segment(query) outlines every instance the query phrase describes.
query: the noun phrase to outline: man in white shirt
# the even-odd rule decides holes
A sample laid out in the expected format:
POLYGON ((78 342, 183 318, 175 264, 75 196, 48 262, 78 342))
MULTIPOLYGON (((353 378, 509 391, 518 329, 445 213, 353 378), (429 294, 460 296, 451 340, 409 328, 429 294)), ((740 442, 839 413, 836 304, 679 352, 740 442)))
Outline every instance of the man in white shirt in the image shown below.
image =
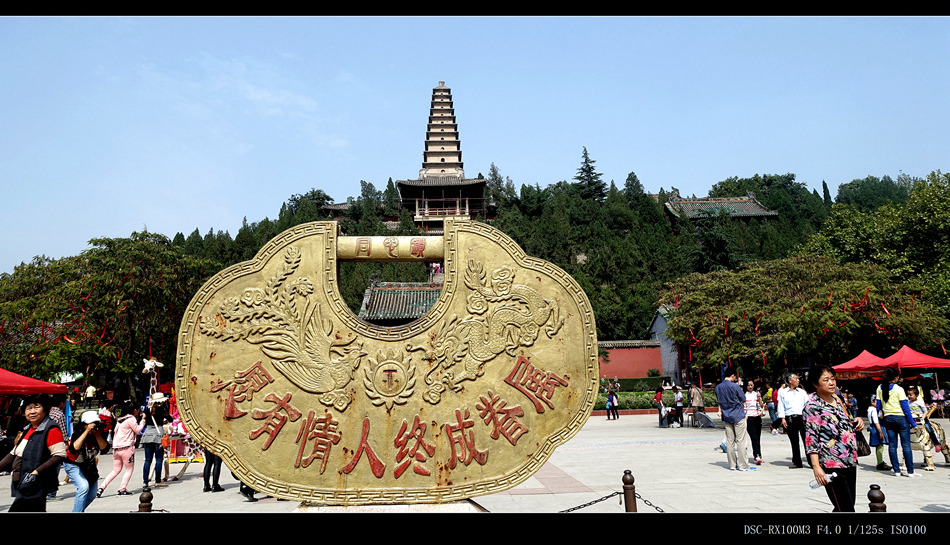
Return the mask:
POLYGON ((805 442, 805 432, 802 412, 809 395, 799 386, 800 382, 797 374, 792 374, 788 381, 788 388, 779 392, 778 399, 777 415, 781 422, 782 426, 790 440, 792 449, 792 463, 789 468, 803 468, 799 438, 803 446, 805 442))

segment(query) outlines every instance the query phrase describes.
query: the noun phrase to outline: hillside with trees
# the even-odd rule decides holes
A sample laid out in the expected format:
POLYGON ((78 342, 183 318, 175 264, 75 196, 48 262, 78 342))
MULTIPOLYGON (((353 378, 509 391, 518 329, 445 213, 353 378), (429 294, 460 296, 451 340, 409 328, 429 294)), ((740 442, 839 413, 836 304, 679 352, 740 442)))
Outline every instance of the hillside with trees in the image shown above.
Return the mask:
MULTIPOLYGON (((676 187, 649 193, 632 170, 621 184, 605 180, 589 150, 582 148, 578 169, 567 179, 544 185, 515 184, 492 163, 485 178, 488 222, 513 238, 529 255, 550 261, 573 276, 592 300, 600 340, 645 338, 659 303, 670 309, 670 335, 688 350, 694 365, 713 367, 732 361, 774 369, 822 354, 840 359, 872 347, 882 353, 904 341, 922 351, 939 349, 946 338, 950 304, 950 178, 938 170, 925 178, 870 176, 841 185, 834 201, 824 181, 821 195, 787 173, 734 177, 712 184, 707 197, 741 197, 751 194, 778 217, 739 219, 725 212, 689 219, 665 206, 676 187)), ((81 372, 110 381, 128 376, 149 355, 173 363, 181 314, 195 292, 214 272, 248 259, 280 232, 306 222, 337 219, 344 235, 418 234, 408 211, 400 209, 398 192, 391 178, 380 188, 361 180, 359 194, 337 204, 320 188, 289 196, 273 219, 244 220, 233 239, 229 231, 195 229, 188 234, 132 233, 128 238, 96 239, 78 256, 54 260, 41 256, 0 277, 0 366, 47 380, 60 372, 81 372)), ((341 294, 355 312, 371 277, 389 281, 424 281, 427 269, 419 263, 341 263, 341 294)))

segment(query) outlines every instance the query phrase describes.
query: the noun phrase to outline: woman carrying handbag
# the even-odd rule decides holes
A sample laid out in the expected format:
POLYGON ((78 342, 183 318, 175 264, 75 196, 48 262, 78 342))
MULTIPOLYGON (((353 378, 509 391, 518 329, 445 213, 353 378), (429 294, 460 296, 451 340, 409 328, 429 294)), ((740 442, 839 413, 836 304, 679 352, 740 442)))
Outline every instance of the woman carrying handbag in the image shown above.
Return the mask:
POLYGON ((146 426, 140 443, 144 449, 143 486, 148 486, 150 479, 150 470, 153 459, 155 463, 154 473, 156 486, 162 486, 162 475, 164 455, 164 449, 162 445, 162 440, 165 435, 162 425, 166 415, 165 403, 168 399, 163 393, 157 392, 150 396, 146 411, 146 426))

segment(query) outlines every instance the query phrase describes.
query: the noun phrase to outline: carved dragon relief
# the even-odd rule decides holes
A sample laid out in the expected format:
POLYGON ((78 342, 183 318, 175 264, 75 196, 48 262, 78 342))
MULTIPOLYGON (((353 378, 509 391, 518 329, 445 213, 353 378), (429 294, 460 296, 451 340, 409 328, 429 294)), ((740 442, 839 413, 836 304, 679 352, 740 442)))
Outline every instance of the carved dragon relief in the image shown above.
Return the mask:
POLYGON ((407 350, 423 350, 427 359, 437 362, 425 376, 427 387, 424 396, 429 403, 437 404, 447 389, 461 391, 463 381, 474 380, 483 375, 484 365, 504 352, 514 357, 518 348, 532 346, 539 336, 542 326, 548 338, 553 338, 564 324, 557 301, 544 299, 538 291, 526 285, 514 283, 515 273, 512 267, 505 265, 493 270, 489 282, 482 264, 470 259, 464 274, 464 284, 470 291, 466 298, 467 317, 460 320, 457 315, 442 323, 436 334, 431 337, 431 350, 423 346, 408 346, 407 350))
POLYGON ((295 385, 306 391, 317 394, 321 403, 343 411, 353 399, 354 391, 348 388, 363 356, 362 344, 352 333, 344 337, 335 331, 332 319, 323 319, 321 305, 310 300, 314 290, 312 282, 303 276, 287 282, 300 265, 301 255, 297 247, 289 247, 285 253, 283 265, 276 275, 269 280, 264 288, 246 288, 241 297, 227 298, 213 317, 201 317, 199 327, 202 334, 221 340, 244 341, 261 346, 262 352, 271 359, 276 369, 295 385))

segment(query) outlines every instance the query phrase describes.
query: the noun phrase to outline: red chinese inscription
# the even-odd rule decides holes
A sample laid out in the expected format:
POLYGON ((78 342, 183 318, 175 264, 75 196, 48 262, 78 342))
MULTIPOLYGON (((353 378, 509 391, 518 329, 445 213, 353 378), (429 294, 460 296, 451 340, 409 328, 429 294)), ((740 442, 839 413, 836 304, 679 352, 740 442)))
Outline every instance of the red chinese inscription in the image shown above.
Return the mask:
POLYGON ((363 422, 362 435, 359 446, 355 454, 351 460, 341 471, 342 473, 349 474, 356 466, 365 451, 373 473, 377 478, 381 478, 384 474, 385 470, 385 465, 376 455, 368 441, 368 437, 370 422, 367 416, 363 422))
POLYGON ((249 433, 249 437, 253 440, 266 433, 268 437, 261 450, 267 450, 274 440, 288 419, 294 422, 302 416, 302 413, 290 404, 291 394, 287 393, 282 399, 272 393, 268 393, 265 400, 275 404, 276 406, 268 410, 253 409, 251 416, 256 420, 260 420, 264 421, 261 427, 249 433), (281 414, 281 411, 287 414, 281 414))
POLYGON ((399 478, 409 465, 413 463, 413 471, 417 474, 426 476, 430 475, 430 471, 419 462, 424 462, 435 453, 435 447, 425 442, 424 437, 427 427, 426 422, 420 422, 419 416, 415 415, 411 430, 408 426, 408 423, 404 420, 398 434, 394 441, 394 446, 398 448, 396 460, 399 464, 394 471, 394 477, 399 478))
POLYGON ((554 405, 552 400, 556 386, 569 386, 569 381, 554 374, 535 367, 523 356, 519 356, 514 367, 505 380, 506 383, 516 388, 531 400, 539 414, 545 412, 542 403, 553 409, 554 405))
POLYGON ((474 460, 483 466, 487 461, 489 451, 478 451, 475 446, 474 433, 471 429, 475 423, 469 418, 469 410, 465 408, 464 417, 460 410, 456 409, 457 424, 445 423, 444 428, 451 441, 451 457, 448 462, 449 468, 454 469, 459 461, 467 466, 474 460))
POLYGON ((356 240, 356 257, 362 256, 369 257, 371 256, 371 238, 361 237, 356 240))
POLYGON ((387 248, 387 252, 388 256, 394 258, 398 257, 398 253, 396 253, 396 248, 397 250, 399 244, 399 240, 395 237, 388 237, 384 239, 383 245, 387 248))
POLYGON ((426 245, 426 242, 424 238, 414 238, 410 240, 410 254, 415 257, 419 258, 423 258, 426 245))
POLYGON ((512 407, 506 407, 507 403, 489 390, 487 396, 480 396, 480 403, 475 405, 485 424, 493 427, 491 437, 496 440, 500 435, 505 437, 512 445, 516 445, 519 438, 529 431, 527 427, 517 419, 525 414, 520 406, 512 407))
POLYGON ((228 398, 225 403, 224 418, 233 419, 246 415, 246 411, 239 410, 236 404, 246 401, 251 401, 254 393, 259 391, 269 384, 275 381, 263 366, 260 360, 244 371, 236 372, 234 379, 226 382, 220 381, 210 389, 214 393, 229 388, 228 398))
POLYGON ((337 431, 339 423, 328 411, 323 417, 315 418, 315 411, 310 410, 306 419, 302 422, 296 441, 300 446, 294 467, 309 467, 312 462, 317 459, 321 460, 320 467, 320 474, 324 473, 332 446, 340 442, 341 436, 337 431), (313 441, 313 449, 305 459, 303 456, 309 441, 313 441))

